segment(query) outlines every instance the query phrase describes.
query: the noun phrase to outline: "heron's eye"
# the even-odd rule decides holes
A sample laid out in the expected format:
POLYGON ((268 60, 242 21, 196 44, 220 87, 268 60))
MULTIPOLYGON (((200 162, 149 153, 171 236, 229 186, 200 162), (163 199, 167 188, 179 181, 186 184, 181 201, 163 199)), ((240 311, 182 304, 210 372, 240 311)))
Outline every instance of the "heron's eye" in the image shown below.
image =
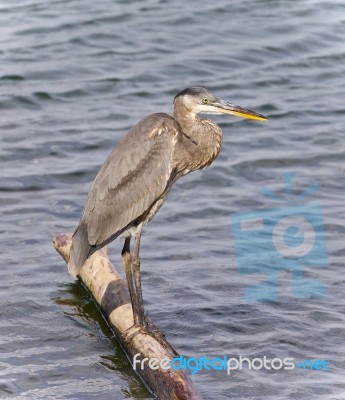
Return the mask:
POLYGON ((203 104, 208 104, 209 102, 210 101, 206 98, 203 98, 202 101, 203 104))

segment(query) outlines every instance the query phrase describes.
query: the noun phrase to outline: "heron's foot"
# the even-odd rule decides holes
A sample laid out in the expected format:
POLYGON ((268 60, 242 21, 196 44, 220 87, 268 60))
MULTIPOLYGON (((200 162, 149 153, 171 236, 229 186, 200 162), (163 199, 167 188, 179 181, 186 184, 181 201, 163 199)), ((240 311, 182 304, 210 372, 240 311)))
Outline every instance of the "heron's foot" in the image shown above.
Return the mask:
POLYGON ((155 326, 152 320, 148 314, 145 314, 146 332, 165 348, 170 348, 170 349, 175 356, 178 357, 179 355, 176 351, 167 341, 165 335, 159 328, 155 326))
POLYGON ((139 325, 133 324, 132 326, 126 329, 123 333, 123 337, 126 343, 129 343, 136 335, 140 333, 143 334, 147 334, 147 333, 146 329, 139 325))
POLYGON ((138 333, 151 336, 153 338, 165 348, 168 346, 175 355, 176 356, 180 356, 170 345, 166 340, 163 332, 158 328, 154 325, 150 317, 146 314, 144 319, 145 325, 143 326, 135 323, 129 328, 123 334, 125 342, 129 343, 138 333))
POLYGON ((134 311, 135 309, 132 305, 133 313, 133 318, 134 322, 133 325, 128 328, 123 332, 123 336, 126 342, 130 342, 138 333, 144 334, 148 334, 147 328, 146 325, 146 320, 144 312, 140 313, 134 311))
POLYGON ((155 326, 150 317, 147 313, 142 313, 144 314, 139 314, 135 315, 134 313, 134 323, 133 327, 137 327, 141 333, 147 334, 151 336, 161 343, 165 341, 165 337, 163 333, 155 326))
POLYGON ((163 346, 165 347, 166 345, 166 341, 164 333, 158 328, 155 326, 152 320, 148 314, 145 314, 145 329, 146 333, 152 337, 157 341, 163 346))

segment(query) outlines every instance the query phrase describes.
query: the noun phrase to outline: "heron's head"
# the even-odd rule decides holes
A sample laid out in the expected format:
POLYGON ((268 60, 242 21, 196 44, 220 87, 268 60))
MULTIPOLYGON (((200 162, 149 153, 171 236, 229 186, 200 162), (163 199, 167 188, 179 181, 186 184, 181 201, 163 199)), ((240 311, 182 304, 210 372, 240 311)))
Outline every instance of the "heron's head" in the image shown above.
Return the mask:
POLYGON ((193 87, 185 89, 176 95, 174 101, 175 108, 184 107, 188 112, 196 114, 200 113, 209 114, 230 114, 245 118, 263 121, 268 120, 265 116, 250 110, 234 105, 215 96, 206 89, 202 87, 193 87))

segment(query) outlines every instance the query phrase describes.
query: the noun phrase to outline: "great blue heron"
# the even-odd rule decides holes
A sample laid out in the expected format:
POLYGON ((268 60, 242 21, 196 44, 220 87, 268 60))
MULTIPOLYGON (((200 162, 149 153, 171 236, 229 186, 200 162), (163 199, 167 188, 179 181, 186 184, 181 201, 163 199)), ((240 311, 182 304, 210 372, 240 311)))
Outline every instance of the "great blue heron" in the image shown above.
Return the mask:
POLYGON ((125 236, 122 258, 132 303, 134 324, 146 328, 141 288, 139 249, 143 225, 150 221, 162 205, 172 185, 182 176, 210 165, 219 153, 222 141, 222 133, 220 128, 210 120, 197 117, 198 113, 213 114, 229 114, 262 121, 267 119, 263 115, 223 101, 202 87, 192 87, 182 91, 175 96, 173 116, 163 113, 158 113, 147 116, 133 127, 114 149, 98 173, 91 188, 80 222, 74 233, 68 266, 70 274, 77 276, 86 259, 96 251, 121 235, 125 236), (130 252, 130 242, 132 235, 135 241, 132 256, 130 252))

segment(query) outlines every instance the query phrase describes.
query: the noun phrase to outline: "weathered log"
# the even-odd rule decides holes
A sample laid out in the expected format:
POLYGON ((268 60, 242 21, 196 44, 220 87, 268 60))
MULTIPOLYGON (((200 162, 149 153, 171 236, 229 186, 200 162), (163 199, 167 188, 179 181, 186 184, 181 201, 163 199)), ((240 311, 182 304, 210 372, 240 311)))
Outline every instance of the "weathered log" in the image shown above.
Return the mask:
MULTIPOLYGON (((161 332, 155 328, 157 333, 153 336, 148 332, 133 326, 133 314, 128 292, 127 286, 109 260, 106 246, 92 255, 83 266, 78 276, 90 292, 101 310, 131 362, 136 354, 140 354, 137 360, 149 359, 158 359, 159 369, 151 369, 146 361, 141 370, 141 365, 137 364, 136 371, 152 392, 162 400, 191 400, 199 398, 194 389, 189 376, 181 369, 177 370, 172 368, 166 369, 160 366, 161 360, 172 360, 177 354, 161 332)), ((53 243, 55 248, 67 263, 71 244, 71 234, 60 234, 54 238, 53 243)))

